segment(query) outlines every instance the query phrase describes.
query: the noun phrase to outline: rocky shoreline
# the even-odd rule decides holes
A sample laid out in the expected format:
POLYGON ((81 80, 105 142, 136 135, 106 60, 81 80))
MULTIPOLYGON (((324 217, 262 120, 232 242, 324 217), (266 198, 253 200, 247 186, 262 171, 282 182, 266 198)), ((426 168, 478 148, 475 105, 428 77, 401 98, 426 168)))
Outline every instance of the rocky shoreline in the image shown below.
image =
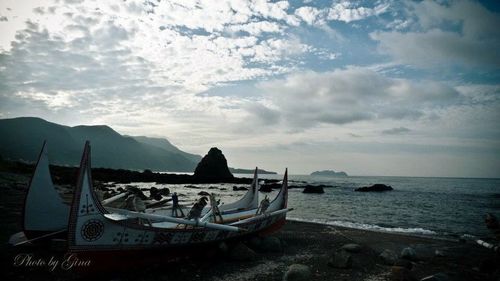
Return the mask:
MULTIPOLYGON (((497 281, 500 276, 498 256, 494 252, 469 241, 435 239, 424 237, 366 231, 304 222, 288 221, 282 229, 269 238, 250 238, 244 241, 220 244, 205 252, 204 255, 169 263, 153 262, 139 269, 129 269, 125 267, 106 273, 100 273, 92 277, 101 280, 283 280, 460 280, 488 280, 497 281)), ((0 233, 2 255, 1 259, 3 280, 70 280, 87 279, 88 276, 77 275, 71 271, 58 271, 52 272, 43 267, 35 270, 13 266, 13 260, 17 252, 6 244, 10 235, 21 230, 20 221, 23 196, 29 176, 25 174, 8 173, 2 172, 0 176, 0 187, 2 194, 0 202, 0 219, 2 226, 0 233)), ((36 252, 36 249, 28 248, 23 252, 36 252)), ((53 253, 41 252, 46 256, 53 253)))

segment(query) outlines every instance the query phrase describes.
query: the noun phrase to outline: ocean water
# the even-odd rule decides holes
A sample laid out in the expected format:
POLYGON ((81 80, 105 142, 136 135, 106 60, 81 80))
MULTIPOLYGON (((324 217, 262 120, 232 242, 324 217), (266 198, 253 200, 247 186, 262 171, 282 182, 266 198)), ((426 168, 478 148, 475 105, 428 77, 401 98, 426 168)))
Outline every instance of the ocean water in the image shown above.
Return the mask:
POLYGON ((332 188, 325 188, 325 194, 303 194, 301 189, 290 189, 289 204, 297 210, 290 213, 288 217, 300 220, 320 222, 335 225, 380 231, 400 232, 430 235, 438 235, 451 236, 467 234, 478 236, 488 236, 491 232, 485 227, 484 219, 485 213, 492 213, 500 217, 500 179, 433 178, 403 177, 359 177, 331 178, 304 176, 291 176, 290 180, 299 180, 314 184, 332 185, 332 188), (370 192, 354 192, 354 188, 382 182, 395 188, 389 192, 376 193, 370 192))
MULTIPOLYGON (((292 220, 308 221, 341 226, 378 231, 410 233, 423 235, 444 236, 458 236, 466 234, 482 237, 491 235, 484 223, 484 217, 486 213, 492 213, 500 218, 500 179, 435 178, 403 177, 340 177, 334 178, 290 175, 289 180, 289 185, 317 184, 332 185, 327 187, 324 194, 302 194, 302 188, 289 189, 289 207, 295 209, 286 216, 292 220), (355 188, 382 182, 393 187, 394 191, 378 193, 366 192, 354 192, 355 188)), ((199 197, 197 192, 204 191, 213 192, 224 202, 228 203, 236 200, 243 195, 246 191, 232 191, 233 184, 207 184, 197 185, 200 189, 186 188, 182 185, 154 185, 158 187, 166 187, 181 194, 180 199, 183 204, 190 205, 199 197)), ((261 178, 281 179, 282 175, 261 175, 261 178)), ((266 194, 272 199, 276 196, 277 190, 270 193, 260 195, 262 199, 266 194)), ((142 187, 151 187, 152 183, 136 183, 142 187)), ((252 175, 234 175, 241 177, 249 177, 252 175)))

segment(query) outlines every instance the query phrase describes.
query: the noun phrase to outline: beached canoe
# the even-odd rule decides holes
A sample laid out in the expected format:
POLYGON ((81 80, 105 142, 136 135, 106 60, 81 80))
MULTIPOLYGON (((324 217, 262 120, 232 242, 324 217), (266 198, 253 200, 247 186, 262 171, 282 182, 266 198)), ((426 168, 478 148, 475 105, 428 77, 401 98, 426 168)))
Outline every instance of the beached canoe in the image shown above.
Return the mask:
POLYGON ((216 221, 215 216, 210 216, 210 208, 204 212, 202 217, 197 219, 178 218, 170 216, 166 213, 135 212, 127 210, 105 207, 98 197, 92 185, 91 166, 90 160, 91 148, 87 141, 82 156, 77 184, 73 196, 73 200, 68 212, 68 208, 54 189, 48 170, 47 153, 45 143, 40 156, 26 198, 25 205, 23 229, 27 239, 35 240, 55 234, 65 233, 67 249, 70 253, 83 254, 87 256, 121 254, 127 252, 159 251, 177 253, 204 247, 206 245, 253 235, 270 233, 279 229, 285 223, 286 213, 291 209, 287 209, 288 187, 286 170, 280 192, 263 211, 258 205, 258 179, 256 174, 251 188, 241 199, 234 203, 218 206, 223 221, 216 221), (42 208, 52 203, 56 208, 42 208), (66 217, 70 223, 63 223, 66 217))

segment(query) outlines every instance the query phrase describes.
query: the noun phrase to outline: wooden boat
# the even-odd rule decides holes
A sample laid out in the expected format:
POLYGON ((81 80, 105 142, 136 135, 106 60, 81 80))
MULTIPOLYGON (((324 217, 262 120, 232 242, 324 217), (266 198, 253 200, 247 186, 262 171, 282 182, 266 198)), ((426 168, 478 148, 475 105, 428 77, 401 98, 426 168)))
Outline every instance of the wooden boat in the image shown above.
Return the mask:
POLYGON ((68 217, 68 225, 63 224, 66 207, 55 190, 49 176, 45 144, 40 156, 27 196, 24 214, 24 231, 41 231, 47 233, 37 238, 63 231, 67 234, 67 251, 80 257, 102 258, 108 262, 119 256, 148 252, 153 253, 169 253, 175 256, 202 249, 209 245, 223 241, 236 239, 251 235, 267 234, 277 230, 285 223, 286 213, 291 210, 287 208, 288 189, 287 184, 287 170, 285 173, 282 186, 276 198, 270 202, 264 212, 258 210, 258 183, 257 174, 250 190, 236 202, 218 207, 223 221, 214 221, 214 216, 210 216, 211 209, 206 210, 200 219, 188 219, 169 216, 167 211, 154 213, 149 211, 143 213, 106 207, 98 199, 92 184, 90 156, 91 152, 90 143, 86 142, 81 162, 78 179, 68 217), (57 206, 53 209, 39 211, 49 203, 57 206), (50 214, 58 214, 57 220, 51 221, 50 214), (47 202, 42 205, 36 198, 37 196, 47 202))

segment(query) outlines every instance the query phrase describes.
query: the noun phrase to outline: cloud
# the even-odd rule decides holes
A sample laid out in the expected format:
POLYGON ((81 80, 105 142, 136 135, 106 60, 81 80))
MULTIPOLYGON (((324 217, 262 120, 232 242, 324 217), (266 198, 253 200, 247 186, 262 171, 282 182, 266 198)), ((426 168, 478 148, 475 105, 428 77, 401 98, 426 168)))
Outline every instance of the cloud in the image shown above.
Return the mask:
POLYGON ((307 6, 301 7, 295 10, 295 15, 309 25, 325 25, 329 21, 339 21, 348 23, 365 19, 369 17, 381 14, 385 12, 390 5, 382 4, 377 5, 372 8, 364 7, 358 7, 354 4, 346 1, 343 2, 337 3, 329 7, 321 9, 315 7, 307 6))
MULTIPOLYGON (((433 81, 426 81, 414 82, 410 80, 389 78, 366 68, 350 67, 345 69, 320 73, 311 71, 291 74, 282 79, 261 82, 258 86, 263 93, 264 98, 273 108, 273 112, 279 112, 281 119, 290 126, 303 129, 325 124, 345 125, 362 121, 379 120, 414 120, 425 116, 429 110, 447 106, 458 103, 461 95, 453 88, 441 83, 433 81)), ((255 111, 250 110, 249 113, 255 115, 255 111)))
MULTIPOLYGON (((469 67, 488 67, 498 68, 500 64, 500 52, 491 51, 500 49, 500 30, 495 27, 500 26, 500 14, 489 11, 478 2, 464 1, 452 1, 449 5, 428 1, 410 4, 406 12, 411 20, 415 22, 412 26, 411 31, 375 31, 370 34, 371 38, 379 43, 378 48, 381 53, 389 55, 397 62, 403 64, 410 64, 425 68, 430 68, 454 65, 469 67)), ((397 18, 392 25, 396 30, 401 24, 408 23, 397 18)))
POLYGON ((373 8, 359 7, 354 7, 353 3, 345 2, 334 4, 328 11, 327 20, 336 20, 345 22, 349 23, 349 22, 361 20, 374 15, 378 15, 385 12, 389 5, 385 4, 379 4, 373 8))
POLYGON ((384 130, 381 133, 384 135, 397 135, 406 134, 410 132, 411 132, 411 130, 405 127, 398 127, 396 128, 395 128, 384 130))

